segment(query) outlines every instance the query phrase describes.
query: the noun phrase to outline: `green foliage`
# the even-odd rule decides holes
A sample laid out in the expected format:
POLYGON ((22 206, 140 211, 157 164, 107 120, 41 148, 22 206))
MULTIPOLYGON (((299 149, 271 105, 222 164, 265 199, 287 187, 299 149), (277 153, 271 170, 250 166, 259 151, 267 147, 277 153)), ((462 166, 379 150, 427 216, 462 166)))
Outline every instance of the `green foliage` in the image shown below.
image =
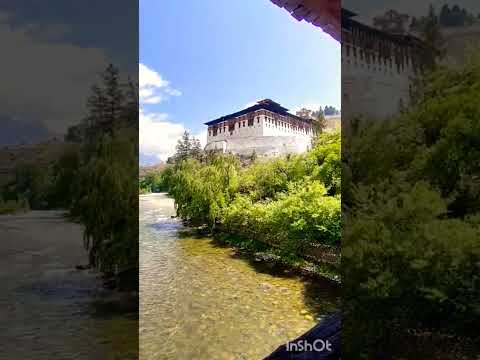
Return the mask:
POLYGON ((136 132, 123 131, 112 137, 107 135, 98 143, 96 151, 97 156, 91 158, 79 170, 72 207, 72 211, 85 226, 85 246, 89 251, 91 264, 107 274, 115 274, 138 265, 138 218, 136 210, 138 206, 137 183, 132 180, 132 175, 137 173, 136 138, 136 132))
POLYGON ((281 158, 265 162, 255 162, 247 168, 242 170, 242 181, 239 190, 242 193, 248 193, 253 200, 263 200, 275 197, 277 193, 287 191, 289 179, 289 173, 288 168, 289 164, 286 159, 281 158))
POLYGON ((180 162, 189 158, 201 159, 202 154, 202 150, 201 145, 199 140, 193 137, 192 138, 186 130, 181 139, 178 140, 176 147, 176 151, 173 157, 169 158, 167 162, 172 163, 180 162))
POLYGON ((341 232, 340 198, 328 196, 325 188, 318 180, 310 183, 296 183, 291 185, 288 192, 279 194, 276 200, 272 200, 265 202, 252 202, 247 196, 239 195, 229 206, 225 211, 222 218, 223 231, 240 235, 246 238, 262 241, 280 248, 285 255, 294 256, 301 255, 307 247, 317 244, 339 245, 341 232))
POLYGON ((178 214, 184 219, 196 224, 205 224, 224 233, 250 241, 267 243, 279 249, 285 258, 301 255, 305 249, 316 244, 339 245, 341 232, 340 201, 340 134, 322 134, 313 149, 305 154, 280 158, 257 160, 242 168, 239 160, 232 156, 216 155, 203 162, 189 158, 169 167, 164 173, 163 183, 168 185, 170 193, 175 200, 178 214))
POLYGON ((159 192, 166 191, 167 189, 165 185, 163 184, 163 180, 162 171, 154 171, 146 174, 144 178, 139 181, 139 187, 140 191, 142 191, 146 193, 153 192, 159 192))
POLYGON ((55 175, 53 167, 41 167, 35 164, 28 163, 20 165, 16 168, 15 175, 15 179, 12 191, 16 199, 24 199, 32 209, 45 209, 57 207, 55 192, 55 175))
MULTIPOLYGON (((138 274, 138 184, 137 180, 138 172, 138 101, 137 86, 131 82, 121 83, 118 69, 110 64, 102 75, 102 83, 93 87, 87 105, 88 113, 82 123, 82 143, 79 169, 76 174, 70 201, 71 214, 85 225, 84 237, 91 264, 107 275, 115 275, 119 280, 122 273, 138 274)), ((119 284, 119 287, 136 289, 137 284, 132 283, 119 284)), ((131 279, 138 278, 134 275, 131 279)))
POLYGON ((348 351, 354 354, 364 353, 367 358, 375 358, 384 351, 388 354, 390 339, 403 333, 394 333, 400 328, 415 327, 419 324, 455 329, 480 326, 480 196, 480 167, 477 159, 480 154, 480 62, 476 61, 462 71, 437 70, 426 78, 423 98, 413 109, 390 122, 357 126, 347 139, 348 151, 343 153, 345 165, 344 193, 345 225, 342 241, 342 277, 344 281, 345 341, 350 344, 348 351))
POLYGON ((336 195, 341 194, 341 178, 342 174, 341 151, 341 136, 339 132, 335 132, 333 133, 326 133, 316 139, 315 145, 308 157, 313 164, 312 178, 320 181, 327 187, 329 195, 336 195))
POLYGON ((80 166, 80 154, 78 148, 74 147, 67 150, 65 152, 57 162, 53 164, 53 181, 51 195, 52 193, 51 199, 53 204, 57 207, 69 208, 71 199, 74 195, 74 190, 73 185, 77 180, 78 170, 80 166))
POLYGON ((220 219, 221 210, 230 203, 238 187, 238 175, 239 163, 237 159, 231 156, 217 156, 210 164, 201 164, 198 160, 192 159, 187 159, 177 164, 176 170, 167 181, 173 185, 170 191, 176 202, 177 210, 178 215, 187 220, 196 223, 207 224, 212 229, 220 219))

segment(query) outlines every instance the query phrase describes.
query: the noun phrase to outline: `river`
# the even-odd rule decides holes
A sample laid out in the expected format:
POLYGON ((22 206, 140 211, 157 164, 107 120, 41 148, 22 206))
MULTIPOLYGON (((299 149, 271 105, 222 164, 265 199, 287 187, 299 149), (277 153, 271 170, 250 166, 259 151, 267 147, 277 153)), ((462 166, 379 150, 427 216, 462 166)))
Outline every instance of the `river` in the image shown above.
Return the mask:
POLYGON ((68 359, 83 360, 134 359, 138 358, 138 313, 130 301, 126 301, 125 295, 104 289, 97 272, 89 270, 76 270, 75 265, 87 263, 87 255, 83 246, 82 226, 66 220, 61 211, 33 211, 25 214, 0 216, 0 283, 2 287, 0 294, 0 359, 33 359, 37 360, 68 359))
POLYGON ((213 360, 218 359, 260 359, 272 352, 278 346, 300 335, 311 328, 327 314, 337 307, 340 294, 337 287, 325 281, 302 278, 288 271, 257 262, 238 254, 237 250, 217 244, 212 238, 196 236, 177 219, 172 217, 175 213, 173 201, 164 194, 140 195, 140 360, 179 359, 213 360))

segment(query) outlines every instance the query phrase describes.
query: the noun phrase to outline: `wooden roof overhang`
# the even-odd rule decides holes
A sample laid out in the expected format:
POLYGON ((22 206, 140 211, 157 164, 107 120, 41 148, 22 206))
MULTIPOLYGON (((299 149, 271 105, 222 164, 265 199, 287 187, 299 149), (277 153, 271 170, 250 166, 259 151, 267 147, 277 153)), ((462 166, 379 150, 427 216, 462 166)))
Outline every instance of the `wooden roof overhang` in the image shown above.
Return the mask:
POLYGON ((341 0, 271 0, 272 3, 288 11, 293 17, 299 21, 304 20, 320 28, 325 32, 332 36, 335 40, 340 41, 341 39, 341 0))

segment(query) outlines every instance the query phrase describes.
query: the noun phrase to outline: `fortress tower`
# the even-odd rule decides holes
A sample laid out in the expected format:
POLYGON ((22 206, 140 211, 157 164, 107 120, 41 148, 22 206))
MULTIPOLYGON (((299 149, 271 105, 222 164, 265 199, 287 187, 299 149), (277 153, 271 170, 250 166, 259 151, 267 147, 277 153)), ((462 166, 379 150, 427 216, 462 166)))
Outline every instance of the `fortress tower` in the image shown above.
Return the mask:
POLYGON ((310 146, 314 132, 311 120, 290 114, 286 108, 269 99, 264 99, 245 109, 205 123, 208 127, 208 133, 206 150, 214 150, 246 156, 250 156, 254 152, 260 156, 273 156, 291 153, 300 153, 306 151, 310 146))

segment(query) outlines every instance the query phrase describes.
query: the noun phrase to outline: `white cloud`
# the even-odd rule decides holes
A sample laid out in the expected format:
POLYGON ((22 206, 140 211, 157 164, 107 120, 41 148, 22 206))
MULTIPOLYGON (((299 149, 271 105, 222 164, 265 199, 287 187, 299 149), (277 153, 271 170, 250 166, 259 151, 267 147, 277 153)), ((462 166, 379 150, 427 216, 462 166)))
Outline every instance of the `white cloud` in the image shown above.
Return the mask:
MULTIPOLYGON (((139 129, 139 148, 141 154, 149 156, 155 156, 160 160, 165 161, 175 153, 177 142, 187 130, 183 124, 176 122, 172 122, 169 118, 168 114, 152 112, 141 106, 140 110, 139 129)), ((143 64, 139 63, 139 93, 141 105, 152 104, 158 104, 166 100, 172 96, 178 96, 182 95, 181 91, 171 87, 170 83, 166 80, 156 71, 143 64)), ((201 141, 202 146, 206 146, 207 130, 193 136, 201 141)))
POLYGON ((139 130, 139 149, 140 153, 151 156, 155 156, 164 161, 175 152, 175 147, 179 138, 181 137, 185 130, 183 125, 167 121, 168 116, 166 114, 158 113, 146 113, 140 109, 139 130))
POLYGON ((199 140, 203 149, 206 145, 207 141, 207 131, 206 129, 197 134, 194 134, 193 137, 199 140))
MULTIPOLYGON (((183 124, 169 121, 168 115, 164 113, 150 113, 140 109, 139 130, 139 152, 145 155, 154 156, 161 160, 165 161, 175 153, 175 149, 178 141, 186 130, 188 131, 183 124)), ((206 144, 207 136, 207 131, 205 130, 197 134, 192 136, 199 140, 203 148, 206 144)))
POLYGON ((142 103, 147 104, 157 104, 163 101, 164 97, 158 95, 156 96, 147 96, 142 99, 142 97, 141 96, 142 102, 142 103))
POLYGON ((162 78, 161 74, 145 65, 141 63, 139 65, 139 92, 140 102, 144 104, 158 104, 164 101, 170 96, 180 96, 181 92, 178 90, 171 87, 169 82, 162 78))
POLYGON ((161 88, 169 85, 168 81, 162 79, 161 75, 140 62, 139 67, 139 87, 156 87, 161 88))
POLYGON ((81 47, 70 43, 61 42, 62 35, 69 29, 58 25, 42 25, 40 34, 38 26, 34 24, 11 27, 11 17, 5 13, 0 13, 0 42, 2 46, 2 66, 0 66, 0 78, 2 82, 0 89, 0 116, 29 120, 44 124, 51 133, 62 133, 70 126, 77 122, 84 114, 86 99, 90 92, 91 85, 100 81, 99 76, 109 62, 102 49, 81 47))

